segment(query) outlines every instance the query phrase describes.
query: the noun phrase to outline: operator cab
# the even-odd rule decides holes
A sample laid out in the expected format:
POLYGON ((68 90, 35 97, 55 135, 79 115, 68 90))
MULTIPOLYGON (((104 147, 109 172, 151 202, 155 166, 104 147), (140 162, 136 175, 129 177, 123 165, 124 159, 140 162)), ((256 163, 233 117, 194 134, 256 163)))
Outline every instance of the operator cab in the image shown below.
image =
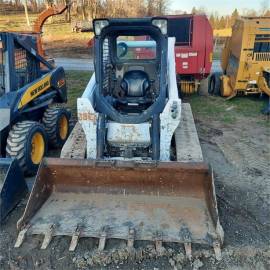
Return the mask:
POLYGON ((115 81, 116 83, 113 95, 118 100, 115 104, 115 108, 123 113, 127 112, 140 113, 151 105, 152 105, 158 93, 158 87, 155 83, 157 80, 157 75, 159 70, 159 66, 156 54, 156 41, 150 41, 151 37, 146 35, 147 36, 117 36, 117 53, 114 59, 116 73, 115 81))
POLYGON ((162 33, 163 28, 167 23, 167 19, 162 18, 146 18, 144 19, 115 19, 105 20, 99 19, 94 21, 96 59, 95 60, 95 68, 98 86, 97 110, 112 118, 112 120, 119 122, 133 122, 136 116, 141 116, 141 120, 136 119, 138 123, 149 120, 155 112, 161 113, 165 105, 166 93, 166 75, 167 35, 162 33), (148 109, 147 117, 142 117, 148 109))

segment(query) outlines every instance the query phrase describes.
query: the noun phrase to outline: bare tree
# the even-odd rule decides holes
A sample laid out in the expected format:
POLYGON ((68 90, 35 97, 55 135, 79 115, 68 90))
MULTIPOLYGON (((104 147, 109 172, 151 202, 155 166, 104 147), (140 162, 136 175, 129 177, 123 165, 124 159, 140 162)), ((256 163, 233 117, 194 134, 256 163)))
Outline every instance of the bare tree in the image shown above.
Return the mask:
POLYGON ((29 0, 31 8, 31 9, 33 12, 37 12, 38 10, 38 5, 36 0, 29 0))
POLYGON ((258 14, 256 10, 252 9, 244 9, 242 13, 243 16, 252 17, 258 16, 258 14))
POLYGON ((267 13, 268 13, 270 8, 269 1, 270 0, 264 0, 262 1, 261 2, 261 10, 260 15, 265 16, 266 14, 267 13))
POLYGON ((165 15, 168 10, 169 4, 169 0, 147 0, 146 3, 146 15, 150 16, 161 15, 165 15))
POLYGON ((24 5, 25 15, 26 21, 28 26, 30 26, 30 22, 28 12, 27 0, 24 0, 23 5, 24 5))
POLYGON ((71 1, 69 0, 65 0, 65 5, 67 5, 67 10, 65 14, 65 21, 67 22, 71 22, 71 1))
POLYGON ((15 7, 18 8, 19 7, 21 3, 20 0, 15 0, 14 3, 15 3, 15 7))

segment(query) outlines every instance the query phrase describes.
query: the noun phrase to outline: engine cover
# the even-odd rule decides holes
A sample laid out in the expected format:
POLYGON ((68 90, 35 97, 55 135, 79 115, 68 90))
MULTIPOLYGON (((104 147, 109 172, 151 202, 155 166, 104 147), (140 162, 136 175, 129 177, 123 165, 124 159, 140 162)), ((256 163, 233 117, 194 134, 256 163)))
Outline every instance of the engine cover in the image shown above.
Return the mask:
POLYGON ((111 146, 120 147, 126 147, 124 146, 133 147, 147 147, 149 146, 151 142, 150 133, 150 125, 148 122, 139 124, 124 124, 113 122, 109 122, 108 124, 107 141, 111 146))

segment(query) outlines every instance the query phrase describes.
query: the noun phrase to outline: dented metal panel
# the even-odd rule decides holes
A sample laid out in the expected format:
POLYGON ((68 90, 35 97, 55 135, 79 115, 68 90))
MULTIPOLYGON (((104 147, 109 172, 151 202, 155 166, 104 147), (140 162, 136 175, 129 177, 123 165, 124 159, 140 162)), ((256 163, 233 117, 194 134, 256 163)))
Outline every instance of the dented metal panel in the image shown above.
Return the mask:
POLYGON ((120 146, 118 145, 124 146, 128 145, 129 146, 141 146, 146 147, 150 145, 151 144, 150 133, 150 125, 148 122, 139 124, 124 124, 113 122, 108 122, 108 126, 107 139, 108 143, 113 146, 120 146))

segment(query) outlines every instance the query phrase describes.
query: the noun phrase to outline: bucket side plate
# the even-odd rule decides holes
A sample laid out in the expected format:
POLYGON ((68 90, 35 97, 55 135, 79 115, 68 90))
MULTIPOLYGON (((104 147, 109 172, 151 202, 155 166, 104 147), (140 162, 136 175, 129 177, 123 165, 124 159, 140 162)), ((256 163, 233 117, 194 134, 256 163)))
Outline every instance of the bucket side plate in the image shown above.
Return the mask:
POLYGON ((26 194, 28 191, 26 183, 22 172, 18 164, 17 160, 13 159, 5 158, 0 158, 0 221, 3 222, 6 217, 26 194))

